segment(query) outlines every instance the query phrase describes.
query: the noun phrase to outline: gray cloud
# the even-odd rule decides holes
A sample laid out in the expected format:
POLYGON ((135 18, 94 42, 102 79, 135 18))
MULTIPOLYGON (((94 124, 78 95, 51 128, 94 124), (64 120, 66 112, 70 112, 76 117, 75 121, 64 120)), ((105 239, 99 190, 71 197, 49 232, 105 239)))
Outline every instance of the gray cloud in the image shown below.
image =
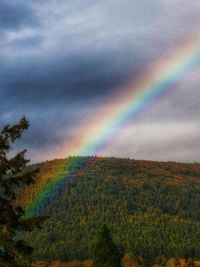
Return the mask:
POLYGON ((140 64, 137 64, 137 60, 131 64, 121 56, 121 61, 122 62, 117 63, 117 59, 120 59, 120 54, 117 58, 113 55, 86 55, 77 55, 69 57, 55 57, 47 59, 41 62, 39 58, 30 62, 22 62, 16 64, 8 65, 2 70, 0 75, 1 79, 0 83, 2 98, 7 100, 1 105, 1 109, 6 109, 9 104, 11 105, 15 104, 15 108, 23 106, 24 107, 36 107, 44 104, 48 109, 48 106, 54 107, 57 105, 66 105, 72 101, 84 102, 99 101, 118 91, 121 86, 125 84, 129 80, 133 78, 133 75, 137 76, 141 68, 140 64), (6 87, 6 91, 2 89, 6 87))
POLYGON ((11 1, 1 0, 0 5, 0 30, 3 31, 10 30, 14 30, 18 29, 22 27, 33 26, 38 25, 38 19, 32 8, 28 5, 26 1, 17 1, 9 0, 11 1))
MULTIPOLYGON (((48 152, 61 145, 63 141, 72 138, 77 126, 90 118, 97 108, 102 108, 114 96, 123 90, 129 82, 133 82, 144 75, 146 68, 150 68, 152 63, 189 37, 192 32, 199 33, 200 19, 200 4, 199 0, 188 1, 184 0, 133 0, 122 1, 118 0, 103 1, 85 0, 81 1, 69 0, 58 0, 41 1, 37 0, 25 1, 7 1, 3 0, 0 4, 0 32, 3 33, 0 43, 0 126, 7 122, 13 122, 17 120, 23 115, 27 115, 32 125, 19 146, 27 145, 30 149, 30 156, 35 160, 45 159, 45 155, 54 155, 48 152)), ((141 123, 145 124, 144 136, 138 135, 138 146, 132 141, 132 148, 129 143, 129 135, 121 139, 119 146, 111 146, 110 155, 135 157, 135 156, 155 159, 196 160, 199 155, 196 148, 197 136, 188 130, 188 136, 180 136, 177 140, 175 127, 169 126, 176 124, 180 126, 184 122, 185 128, 192 123, 197 126, 200 113, 198 101, 200 80, 197 74, 185 79, 179 90, 175 90, 143 115, 141 123), (150 125, 159 125, 164 121, 169 128, 171 133, 167 134, 158 126, 157 137, 153 136, 151 140, 146 137, 151 129, 150 125), (167 136, 160 141, 158 146, 151 145, 159 135, 167 136), (176 147, 177 153, 171 153, 167 147, 171 149, 176 147), (182 152, 187 150, 183 157, 182 152)), ((139 129, 140 122, 135 127, 139 129)), ((132 133, 131 127, 128 134, 132 133)))
POLYGON ((195 162, 193 161, 199 162, 200 140, 199 142, 200 129, 199 125, 195 122, 191 122, 165 121, 164 122, 160 121, 161 122, 142 123, 144 122, 134 124, 123 130, 120 135, 117 135, 114 139, 112 144, 107 147, 101 152, 105 155, 113 155, 120 154, 123 158, 128 156, 132 158, 134 154, 134 159, 147 159, 167 161, 181 161, 188 162, 186 161, 195 162))
POLYGON ((13 43, 14 48, 23 49, 27 49, 27 50, 37 47, 42 43, 43 39, 44 38, 40 35, 36 35, 34 36, 26 37, 15 41, 14 45, 13 43))

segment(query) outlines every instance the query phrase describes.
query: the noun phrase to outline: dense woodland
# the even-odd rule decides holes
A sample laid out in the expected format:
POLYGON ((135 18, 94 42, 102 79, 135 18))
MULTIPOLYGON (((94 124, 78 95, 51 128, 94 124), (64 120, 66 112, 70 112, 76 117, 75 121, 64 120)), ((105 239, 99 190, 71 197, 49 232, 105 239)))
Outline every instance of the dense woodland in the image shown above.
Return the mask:
MULTIPOLYGON (((200 164, 195 163, 189 164, 165 162, 142 161, 125 159, 90 157, 86 158, 81 157, 77 158, 72 157, 67 159, 50 161, 32 166, 32 168, 40 168, 35 184, 23 189, 23 193, 19 191, 19 202, 25 204, 31 201, 37 194, 37 188, 42 183, 44 187, 55 186, 51 182, 59 170, 59 175, 66 177, 65 181, 51 200, 47 200, 43 214, 50 216, 44 223, 42 229, 33 231, 25 237, 29 244, 34 247, 33 255, 38 261, 53 262, 66 262, 78 259, 81 260, 92 259, 98 230, 104 223, 108 226, 119 249, 121 255, 134 255, 135 259, 143 258, 146 266, 154 264, 165 266, 170 258, 187 258, 200 259, 200 164)), ((174 262, 169 266, 177 266, 182 265, 174 262)), ((79 266, 90 266, 87 260, 87 265, 76 265, 79 266)))

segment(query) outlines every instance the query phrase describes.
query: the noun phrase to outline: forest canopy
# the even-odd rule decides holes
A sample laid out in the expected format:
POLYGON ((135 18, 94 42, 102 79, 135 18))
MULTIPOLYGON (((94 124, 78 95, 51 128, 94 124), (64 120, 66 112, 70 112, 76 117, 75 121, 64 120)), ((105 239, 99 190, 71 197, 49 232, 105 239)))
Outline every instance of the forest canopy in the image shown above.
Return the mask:
MULTIPOLYGON (((164 255, 168 258, 173 257, 200 258, 200 249, 199 245, 200 237, 200 164, 188 164, 169 162, 140 161, 127 159, 88 157, 71 157, 66 159, 50 161, 33 166, 32 168, 39 167, 40 171, 35 185, 27 187, 20 203, 29 203, 38 197, 39 188, 54 190, 52 180, 63 178, 63 182, 57 192, 52 199, 46 198, 45 203, 41 210, 43 215, 48 215, 49 219, 45 222, 42 230, 37 230, 26 237, 29 244, 35 248, 34 257, 39 260, 59 261, 64 262, 76 259, 92 259, 93 250, 96 240, 96 232, 104 223, 108 226, 121 253, 132 251, 134 255, 144 257, 149 263, 160 255, 164 255)), ((34 205, 31 212, 34 214, 34 205)))

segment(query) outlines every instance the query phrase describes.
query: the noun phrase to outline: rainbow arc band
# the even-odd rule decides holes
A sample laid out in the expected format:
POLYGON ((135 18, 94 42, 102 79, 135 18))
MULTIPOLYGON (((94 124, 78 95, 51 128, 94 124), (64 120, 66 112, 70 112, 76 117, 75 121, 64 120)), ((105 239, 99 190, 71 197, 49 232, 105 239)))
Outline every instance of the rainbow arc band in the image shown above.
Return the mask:
MULTIPOLYGON (((164 97, 167 97, 173 90, 182 86, 185 77, 192 72, 200 68, 200 36, 194 36, 182 43, 153 64, 138 81, 134 81, 128 88, 123 88, 122 93, 114 97, 99 111, 86 123, 77 128, 77 134, 70 142, 65 142, 62 147, 57 153, 55 150, 55 157, 59 157, 59 155, 66 155, 66 152, 71 155, 78 155, 85 156, 100 154, 120 132, 121 128, 128 127, 130 123, 136 122, 150 107, 154 105, 164 97), (73 145, 71 148, 71 142, 73 145)), ((51 205, 62 188, 66 188, 66 184, 74 170, 80 167, 80 160, 82 159, 84 167, 86 158, 75 157, 55 175, 48 183, 41 183, 40 187, 34 195, 33 199, 27 204, 26 211, 27 216, 32 216, 40 214, 51 205), (67 172, 69 175, 62 175, 67 172), (73 171, 68 171, 70 169, 73 171)))

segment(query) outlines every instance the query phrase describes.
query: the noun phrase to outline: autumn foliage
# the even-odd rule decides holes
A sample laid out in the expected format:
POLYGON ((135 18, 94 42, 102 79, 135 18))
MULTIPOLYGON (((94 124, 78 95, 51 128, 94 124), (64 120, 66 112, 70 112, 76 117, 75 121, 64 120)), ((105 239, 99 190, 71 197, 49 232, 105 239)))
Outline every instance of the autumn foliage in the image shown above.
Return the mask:
POLYGON ((71 157, 64 159, 44 162, 31 167, 40 169, 35 184, 25 188, 19 200, 20 204, 33 202, 39 192, 47 188, 49 192, 54 192, 55 188, 52 181, 60 177, 64 177, 64 182, 52 199, 48 198, 44 199, 46 204, 42 209, 44 214, 50 217, 45 223, 42 230, 32 232, 27 238, 30 245, 34 247, 34 256, 37 260, 55 262, 55 261, 66 262, 76 259, 92 259, 94 246, 96 242, 96 234, 101 225, 106 224, 111 231, 121 254, 127 251, 133 252, 138 257, 142 257, 151 265, 158 256, 164 255, 168 258, 187 258, 200 259, 200 253, 199 241, 200 229, 200 163, 187 164, 171 162, 157 162, 126 159, 91 157, 71 157))

